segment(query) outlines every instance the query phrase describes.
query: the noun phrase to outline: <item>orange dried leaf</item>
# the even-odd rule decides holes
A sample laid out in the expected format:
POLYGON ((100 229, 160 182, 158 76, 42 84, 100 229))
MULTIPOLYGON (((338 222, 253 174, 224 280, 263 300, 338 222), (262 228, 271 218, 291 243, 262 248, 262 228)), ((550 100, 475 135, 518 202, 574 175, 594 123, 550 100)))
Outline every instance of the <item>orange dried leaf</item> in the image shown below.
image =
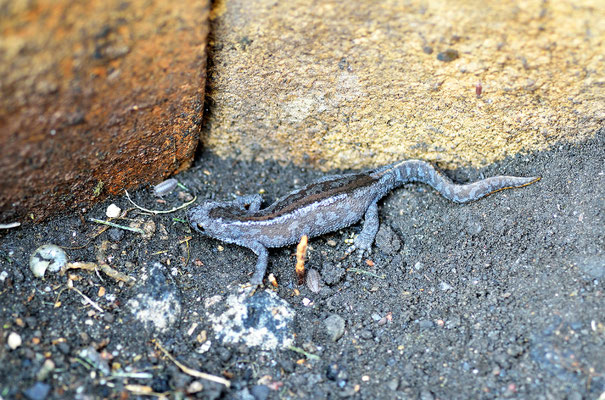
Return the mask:
POLYGON ((298 279, 298 284, 300 285, 304 282, 305 270, 304 264, 308 245, 308 235, 303 235, 297 247, 296 256, 297 261, 295 269, 296 275, 298 279))

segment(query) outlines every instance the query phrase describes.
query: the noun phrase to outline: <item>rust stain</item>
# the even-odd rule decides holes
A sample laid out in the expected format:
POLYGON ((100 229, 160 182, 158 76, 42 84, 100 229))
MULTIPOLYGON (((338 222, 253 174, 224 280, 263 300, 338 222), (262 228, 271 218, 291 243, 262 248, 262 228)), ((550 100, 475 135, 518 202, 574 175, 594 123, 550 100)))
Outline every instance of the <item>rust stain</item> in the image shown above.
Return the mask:
POLYGON ((111 1, 91 1, 81 4, 65 1, 39 1, 24 10, 9 2, 6 15, 0 18, 3 36, 0 40, 0 52, 11 55, 0 66, 0 85, 3 95, 0 99, 0 168, 4 173, 0 183, 0 221, 20 219, 31 214, 35 222, 61 210, 86 205, 127 188, 154 183, 189 165, 198 141, 205 82, 205 46, 208 27, 209 2, 188 0, 174 3, 158 1, 111 1), (98 197, 93 190, 103 181, 103 191, 98 197))

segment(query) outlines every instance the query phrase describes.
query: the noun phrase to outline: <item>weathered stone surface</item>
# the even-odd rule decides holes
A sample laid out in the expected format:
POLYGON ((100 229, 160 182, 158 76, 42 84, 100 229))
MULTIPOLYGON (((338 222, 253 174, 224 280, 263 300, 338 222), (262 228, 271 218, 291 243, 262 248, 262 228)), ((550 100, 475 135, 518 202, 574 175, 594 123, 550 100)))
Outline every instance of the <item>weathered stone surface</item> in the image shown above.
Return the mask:
POLYGON ((205 46, 208 29, 209 2, 188 0, 178 2, 146 1, 95 0, 83 2, 61 1, 24 1, 0 0, 0 171, 0 220, 6 221, 28 216, 37 221, 58 210, 87 203, 144 183, 157 183, 170 174, 188 166, 198 141, 205 81, 205 46))
POLYGON ((269 158, 332 168, 373 166, 399 159, 415 157, 439 161, 446 166, 483 165, 517 152, 542 149, 562 140, 578 140, 593 134, 603 124, 605 103, 603 95, 605 40, 605 1, 595 0, 545 2, 538 0, 518 2, 418 1, 355 2, 328 1, 220 0, 213 2, 207 100, 211 111, 203 128, 203 142, 220 154, 261 160, 269 158))

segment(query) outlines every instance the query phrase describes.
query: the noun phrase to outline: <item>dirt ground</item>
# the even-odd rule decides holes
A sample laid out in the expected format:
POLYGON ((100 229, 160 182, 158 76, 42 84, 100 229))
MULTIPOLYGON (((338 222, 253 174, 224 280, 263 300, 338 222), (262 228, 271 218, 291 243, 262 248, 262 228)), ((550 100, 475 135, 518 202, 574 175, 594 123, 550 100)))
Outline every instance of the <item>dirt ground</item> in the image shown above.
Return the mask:
MULTIPOLYGON (((171 398, 298 399, 348 398, 367 399, 605 399, 605 261, 604 248, 605 128, 590 140, 579 144, 560 144, 548 151, 517 156, 479 170, 445 171, 456 181, 467 182, 494 175, 543 176, 541 181, 528 187, 501 192, 467 205, 451 204, 425 185, 408 185, 393 192, 379 204, 381 229, 368 262, 349 257, 338 264, 348 245, 344 241, 360 230, 361 224, 311 240, 306 266, 319 272, 321 289, 317 293, 295 281, 295 246, 270 251, 269 271, 277 278, 276 296, 289 304, 294 313, 292 348, 268 351, 240 344, 222 344, 205 313, 209 300, 249 281, 256 258, 250 250, 201 237, 188 228, 185 208, 170 214, 149 215, 134 208, 115 223, 140 226, 146 234, 105 228, 89 218, 106 219, 105 210, 112 201, 125 211, 133 207, 124 196, 41 224, 0 231, 0 399, 130 398, 166 396, 171 398), (73 269, 64 274, 46 272, 44 280, 32 276, 28 260, 36 248, 48 242, 65 248, 69 261, 104 263, 135 280, 133 286, 101 271, 73 269), (132 311, 145 295, 170 305, 145 323, 132 311), (230 387, 202 378, 196 371, 229 380, 230 387), (333 342, 335 325, 325 321, 344 321, 344 329, 333 342)), ((192 169, 175 177, 200 201, 205 198, 230 199, 235 194, 263 193, 268 202, 323 175, 317 172, 270 162, 259 164, 224 160, 203 152, 192 169)), ((148 186, 130 195, 136 203, 146 208, 167 210, 185 203, 190 196, 182 187, 158 200, 148 186)))

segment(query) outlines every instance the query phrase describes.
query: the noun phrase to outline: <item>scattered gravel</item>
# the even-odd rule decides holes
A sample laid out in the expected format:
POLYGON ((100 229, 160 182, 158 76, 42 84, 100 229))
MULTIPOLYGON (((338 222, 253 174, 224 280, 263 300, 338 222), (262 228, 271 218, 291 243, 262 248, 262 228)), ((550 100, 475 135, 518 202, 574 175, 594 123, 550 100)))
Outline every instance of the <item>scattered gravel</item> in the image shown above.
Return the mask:
MULTIPOLYGON (((165 393, 172 398, 234 399, 279 398, 402 398, 425 399, 489 398, 600 399, 605 391, 604 262, 604 131, 586 143, 562 145, 545 152, 511 158, 482 170, 445 171, 455 180, 466 182, 497 174, 542 175, 541 181, 526 188, 500 192, 474 203, 460 205, 446 201, 425 185, 411 184, 392 193, 379 203, 381 230, 370 255, 360 263, 354 256, 341 259, 348 245, 343 241, 360 230, 360 224, 309 242, 314 251, 308 267, 319 271, 322 285, 318 294, 295 282, 293 248, 272 249, 268 271, 276 276, 278 287, 259 288, 253 296, 243 296, 238 284, 248 284, 257 257, 249 250, 196 235, 183 220, 186 210, 164 215, 145 215, 131 209, 124 220, 146 230, 146 234, 106 232, 95 237, 100 226, 87 222, 89 217, 103 215, 109 203, 126 204, 126 198, 114 198, 75 214, 64 215, 46 223, 0 231, 0 316, 4 348, 0 349, 0 395, 5 399, 106 398, 145 397, 135 390, 165 393), (30 255, 44 242, 61 246, 70 260, 105 263, 136 280, 132 286, 98 271, 71 269, 64 275, 47 273, 37 280, 28 268, 30 255), (195 371, 230 380, 230 387, 185 373, 195 371), (287 319, 280 340, 274 328, 287 319), (227 326, 240 328, 227 334, 227 326)), ((272 163, 256 164, 223 160, 204 153, 202 163, 177 177, 198 198, 228 199, 237 193, 266 192, 265 199, 274 199, 326 174, 272 163)), ((147 189, 131 193, 133 200, 145 208, 158 209, 158 199, 147 189)), ((176 190, 160 199, 163 210, 180 205, 187 196, 176 190)))

